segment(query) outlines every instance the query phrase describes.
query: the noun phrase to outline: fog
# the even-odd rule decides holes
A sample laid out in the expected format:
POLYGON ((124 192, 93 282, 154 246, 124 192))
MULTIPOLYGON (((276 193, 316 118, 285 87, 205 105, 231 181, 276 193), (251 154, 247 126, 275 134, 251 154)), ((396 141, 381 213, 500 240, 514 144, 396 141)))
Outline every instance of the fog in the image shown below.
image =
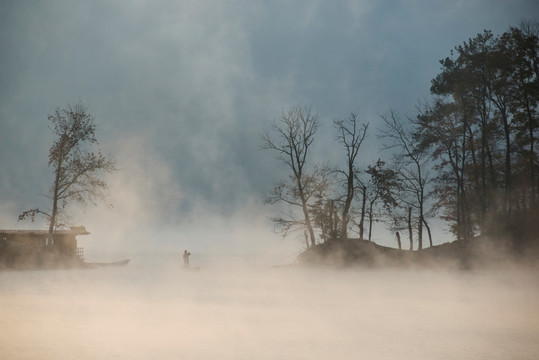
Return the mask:
MULTIPOLYGON (((50 207, 49 199, 39 196, 48 190, 53 174, 47 166, 47 152, 53 140, 45 119, 56 107, 81 100, 96 117, 98 137, 104 152, 115 159, 120 170, 103 178, 110 188, 104 205, 69 208, 69 225, 84 225, 91 234, 77 238, 88 262, 132 260, 127 266, 83 270, 0 272, 0 359, 535 359, 539 351, 539 288, 536 271, 498 271, 338 270, 273 266, 293 263, 304 244, 303 230, 284 240, 272 231, 271 216, 280 209, 263 206, 264 194, 288 173, 270 153, 259 151, 261 133, 290 105, 312 106, 324 122, 312 156, 338 166, 343 154, 327 145, 334 142, 332 120, 356 112, 375 129, 380 115, 392 107, 406 115, 428 91, 431 79, 439 72, 439 62, 454 46, 485 28, 500 34, 537 10, 538 4, 525 0, 492 6, 489 1, 412 3, 404 0, 393 4, 371 1, 315 2, 252 2, 138 1, 76 3, 62 1, 35 3, 0 1, 2 87, 0 91, 0 162, 6 171, 0 172, 0 227, 6 229, 46 229, 48 225, 42 218, 34 223, 17 222, 17 215, 28 209, 50 207), (184 249, 192 251, 191 263, 201 271, 184 271, 179 260, 184 249)), ((380 156, 375 140, 365 146, 361 167, 380 156)), ((374 238, 377 244, 396 246, 394 236, 377 229, 374 238)), ((441 225, 433 227, 435 245, 449 240, 441 225)))
POLYGON ((0 272, 0 323, 4 329, 0 336, 0 354, 7 359, 315 359, 535 359, 539 351, 539 287, 536 274, 516 270, 491 273, 402 270, 337 270, 271 266, 259 260, 246 257, 211 259, 200 253, 192 253, 191 266, 201 266, 199 271, 185 271, 179 261, 179 256, 157 255, 134 258, 128 266, 71 271, 0 272))
POLYGON ((184 191, 175 181, 166 161, 139 135, 129 135, 117 142, 114 152, 122 170, 105 178, 110 187, 106 203, 84 209, 73 208, 71 223, 85 225, 92 235, 77 238, 88 262, 132 259, 127 266, 80 270, 0 271, 0 323, 4 329, 0 335, 0 357, 10 359, 399 359, 535 359, 539 351, 539 292, 538 273, 506 267, 497 271, 388 270, 305 268, 284 265, 292 263, 302 247, 302 235, 284 240, 271 231, 270 213, 259 198, 249 198, 235 211, 225 212, 200 199, 192 203, 190 215, 179 216, 177 210, 184 198, 184 191), (181 254, 185 248, 192 252, 191 265, 200 271, 185 271, 181 263, 181 254))
POLYGON ((270 211, 256 196, 244 198, 241 206, 227 212, 202 199, 192 196, 189 215, 177 210, 185 199, 185 191, 176 181, 167 161, 139 134, 128 134, 114 143, 113 151, 121 169, 105 179, 110 186, 106 204, 85 208, 71 207, 71 223, 86 226, 92 235, 78 237, 87 262, 132 259, 127 266, 80 270, 0 271, 0 357, 8 359, 394 359, 534 359, 539 352, 539 286, 536 273, 517 269, 492 271, 393 270, 340 270, 275 266, 293 263, 304 242, 301 233, 285 240, 271 231, 270 211), (192 252, 191 265, 200 271, 185 271, 181 263, 181 254, 185 248, 192 252))

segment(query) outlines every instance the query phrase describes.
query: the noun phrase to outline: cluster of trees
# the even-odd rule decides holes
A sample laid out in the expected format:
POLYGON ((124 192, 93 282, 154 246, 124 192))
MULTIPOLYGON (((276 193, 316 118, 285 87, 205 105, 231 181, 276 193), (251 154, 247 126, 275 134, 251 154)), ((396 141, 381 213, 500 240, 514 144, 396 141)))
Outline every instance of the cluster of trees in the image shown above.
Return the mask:
POLYGON ((285 234, 292 229, 304 229, 308 248, 320 242, 349 238, 350 231, 356 232, 360 239, 371 239, 373 221, 383 220, 394 231, 407 231, 411 250, 416 239, 418 249, 422 249, 425 235, 432 242, 429 220, 437 216, 446 219, 457 240, 467 240, 477 235, 502 236, 517 239, 536 236, 539 231, 539 168, 538 157, 539 121, 537 112, 539 99, 539 23, 523 21, 519 27, 512 27, 499 37, 486 30, 451 51, 451 56, 441 61, 441 71, 432 81, 432 100, 417 107, 417 114, 402 118, 393 111, 381 117, 383 128, 377 132, 382 148, 389 157, 386 161, 378 160, 363 169, 358 168, 360 148, 367 134, 369 123, 361 123, 355 113, 345 120, 334 120, 336 141, 343 151, 346 160, 342 168, 312 165, 312 145, 320 125, 319 116, 308 108, 293 107, 282 115, 263 136, 264 148, 275 151, 290 170, 289 178, 276 184, 266 203, 286 203, 288 212, 273 220, 285 234))
POLYGON ((437 204, 445 218, 451 221, 458 239, 467 239, 478 234, 498 234, 525 237, 537 221, 539 174, 537 151, 538 133, 538 121, 537 106, 539 99, 539 23, 523 22, 519 28, 512 28, 500 36, 495 36, 489 31, 485 31, 455 49, 454 57, 441 60, 442 71, 432 82, 431 92, 437 96, 433 103, 424 107, 417 118, 418 140, 433 155, 439 175, 436 180, 437 204))
MULTIPOLYGON (((414 161, 419 162, 420 171, 424 165, 411 148, 406 155, 399 153, 394 155, 394 163, 389 164, 379 159, 365 169, 358 167, 360 150, 368 132, 369 124, 360 122, 357 114, 352 113, 348 118, 333 121, 336 141, 341 147, 344 159, 342 168, 318 165, 311 166, 312 146, 320 126, 320 117, 309 108, 294 106, 287 111, 283 112, 279 120, 273 123, 271 131, 265 133, 263 137, 263 148, 277 152, 281 161, 289 167, 290 173, 287 179, 277 183, 265 201, 270 204, 284 203, 288 205, 280 216, 273 219, 278 228, 286 234, 291 230, 304 229, 306 246, 311 247, 320 242, 348 239, 351 231, 358 234, 359 238, 371 240, 374 222, 384 220, 391 223, 392 228, 399 230, 404 226, 410 230, 410 247, 412 247, 413 232, 421 234, 423 229, 413 230, 412 208, 417 208, 414 198, 426 196, 417 194, 415 185, 417 180, 412 168, 414 161)), ((392 115, 388 118, 384 118, 389 128, 379 136, 390 139, 387 148, 408 149, 411 132, 392 115)), ((424 178, 419 177, 420 186, 424 189, 424 178)), ((427 223, 424 216, 421 221, 421 227, 427 223)))

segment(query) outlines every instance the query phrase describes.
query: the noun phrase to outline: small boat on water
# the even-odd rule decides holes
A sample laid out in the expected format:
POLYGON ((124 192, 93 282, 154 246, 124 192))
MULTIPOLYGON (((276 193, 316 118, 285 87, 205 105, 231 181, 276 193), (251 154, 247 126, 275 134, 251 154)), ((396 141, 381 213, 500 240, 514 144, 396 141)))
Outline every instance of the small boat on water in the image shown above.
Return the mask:
POLYGON ((122 266, 127 265, 130 261, 130 259, 124 259, 126 260, 111 262, 97 262, 85 263, 90 267, 99 267, 118 266, 122 266))

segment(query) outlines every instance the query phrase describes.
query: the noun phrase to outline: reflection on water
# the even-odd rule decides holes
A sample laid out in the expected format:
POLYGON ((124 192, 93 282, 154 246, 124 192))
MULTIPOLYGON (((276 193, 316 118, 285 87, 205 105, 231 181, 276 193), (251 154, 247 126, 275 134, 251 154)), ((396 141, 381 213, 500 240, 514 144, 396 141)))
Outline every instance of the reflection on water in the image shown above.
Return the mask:
POLYGON ((199 272, 183 271, 178 258, 154 256, 150 259, 135 259, 126 267, 70 271, 0 272, 0 354, 7 359, 355 359, 535 359, 539 353, 539 285, 536 274, 517 272, 499 272, 495 274, 400 271, 336 271, 258 266, 212 266, 206 261, 199 272))

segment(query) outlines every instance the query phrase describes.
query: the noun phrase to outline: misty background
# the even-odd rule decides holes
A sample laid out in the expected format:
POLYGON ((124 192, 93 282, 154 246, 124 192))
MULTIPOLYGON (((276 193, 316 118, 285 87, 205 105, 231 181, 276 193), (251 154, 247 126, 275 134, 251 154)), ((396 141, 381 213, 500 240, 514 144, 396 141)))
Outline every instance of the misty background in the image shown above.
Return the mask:
MULTIPOLYGON (((365 166, 381 156, 375 135, 380 123, 379 115, 392 109, 402 114, 413 114, 415 105, 429 95, 430 81, 440 70, 439 60, 449 56, 452 48, 487 28, 497 35, 539 12, 539 4, 534 1, 347 1, 97 1, 78 3, 66 1, 0 2, 0 188, 0 228, 45 228, 44 221, 17 223, 18 214, 30 208, 50 206, 42 195, 53 181, 47 158, 53 136, 48 127, 47 114, 69 103, 83 102, 98 124, 96 135, 105 153, 112 155, 121 170, 107 179, 111 189, 106 203, 83 210, 73 207, 73 225, 83 224, 93 235, 78 238, 86 252, 159 251, 179 251, 186 247, 195 252, 272 252, 279 254, 296 253, 304 241, 284 240, 272 232, 270 216, 275 209, 263 205, 263 198, 276 180, 286 176, 286 170, 271 153, 260 151, 260 134, 291 105, 311 106, 320 115, 322 127, 316 139, 313 159, 337 165, 344 159, 338 146, 326 146, 334 141, 332 121, 357 112, 360 120, 371 123, 358 165, 365 166)), ((381 231, 372 237, 378 244, 396 246, 381 231)), ((440 225, 434 244, 451 240, 440 225)))

